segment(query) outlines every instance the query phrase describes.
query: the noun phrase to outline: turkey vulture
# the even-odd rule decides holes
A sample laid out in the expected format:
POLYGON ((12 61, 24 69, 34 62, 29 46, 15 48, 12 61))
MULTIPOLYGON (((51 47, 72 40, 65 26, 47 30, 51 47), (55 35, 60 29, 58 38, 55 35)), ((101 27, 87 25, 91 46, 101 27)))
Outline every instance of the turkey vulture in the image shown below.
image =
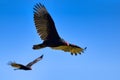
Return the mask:
POLYGON ((13 70, 19 70, 17 69, 22 70, 32 70, 31 66, 39 61, 43 58, 43 55, 41 55, 41 56, 37 58, 33 61, 27 64, 28 65, 19 64, 14 62, 10 62, 9 65, 12 65, 10 66, 17 68, 13 70))
POLYGON ((76 45, 71 44, 65 41, 63 41, 65 40, 61 38, 57 32, 56 27, 55 29, 55 24, 51 16, 45 7, 45 6, 40 3, 39 3, 35 5, 33 9, 34 9, 34 21, 37 31, 37 32, 40 36, 40 37, 43 41, 43 43, 39 44, 33 45, 33 49, 39 49, 47 47, 49 47, 53 49, 62 50, 66 52, 70 52, 73 56, 73 54, 78 55, 76 54, 81 54, 82 51, 83 53, 86 48, 87 47, 83 48, 82 48, 76 45))

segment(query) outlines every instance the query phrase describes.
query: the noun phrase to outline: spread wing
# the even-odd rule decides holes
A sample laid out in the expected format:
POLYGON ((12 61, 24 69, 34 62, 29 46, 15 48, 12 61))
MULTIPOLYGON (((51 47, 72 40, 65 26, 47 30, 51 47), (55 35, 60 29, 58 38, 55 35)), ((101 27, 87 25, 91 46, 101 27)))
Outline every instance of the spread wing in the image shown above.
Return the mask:
POLYGON ((10 62, 9 65, 13 66, 11 67, 20 68, 21 66, 25 66, 24 65, 13 62, 10 62))
POLYGON ((39 61, 43 58, 43 55, 41 55, 41 56, 37 58, 33 61, 29 63, 25 66, 30 67, 31 67, 31 66, 39 61))
POLYGON ((43 6, 45 5, 43 5, 39 3, 40 4, 36 4, 34 8, 34 21, 37 31, 37 32, 40 36, 42 40, 52 40, 59 39, 60 38, 55 27, 54 21, 53 20, 49 13, 47 11, 45 7, 43 6))
POLYGON ((62 50, 66 52, 71 52, 72 56, 74 53, 75 55, 80 54, 83 52, 85 52, 83 51, 87 48, 85 47, 84 49, 78 46, 71 44, 68 45, 70 46, 64 45, 63 45, 56 47, 50 47, 53 49, 62 50))

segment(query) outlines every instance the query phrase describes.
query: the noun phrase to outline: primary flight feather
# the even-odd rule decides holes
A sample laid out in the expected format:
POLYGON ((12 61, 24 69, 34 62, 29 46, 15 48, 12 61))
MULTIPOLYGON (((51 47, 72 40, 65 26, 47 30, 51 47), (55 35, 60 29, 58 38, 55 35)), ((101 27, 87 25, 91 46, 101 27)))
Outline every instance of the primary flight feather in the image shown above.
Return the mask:
POLYGON ((40 3, 39 3, 35 5, 34 8, 34 21, 36 28, 37 32, 40 36, 40 37, 43 41, 43 43, 39 44, 33 45, 33 49, 39 49, 47 47, 49 47, 53 49, 60 50, 62 50, 66 52, 70 52, 73 56, 73 54, 78 55, 76 54, 81 54, 82 51, 83 53, 86 48, 87 47, 83 48, 82 48, 76 45, 71 44, 63 40, 59 35, 56 29, 55 24, 51 16, 45 7, 45 6, 40 3))

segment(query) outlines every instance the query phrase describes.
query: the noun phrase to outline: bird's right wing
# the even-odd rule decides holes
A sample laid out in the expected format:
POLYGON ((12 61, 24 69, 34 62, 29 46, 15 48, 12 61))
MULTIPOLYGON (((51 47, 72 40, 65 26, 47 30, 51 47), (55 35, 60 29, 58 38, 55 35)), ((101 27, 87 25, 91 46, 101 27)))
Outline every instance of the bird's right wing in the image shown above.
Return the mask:
POLYGON ((30 67, 31 67, 31 66, 39 61, 43 58, 43 55, 41 55, 41 56, 37 58, 33 61, 29 63, 25 66, 30 67))
POLYGON ((60 38, 55 27, 55 26, 54 22, 52 18, 44 6, 45 5, 43 5, 40 3, 39 3, 35 5, 34 8, 34 21, 37 31, 37 32, 40 36, 42 40, 53 40, 60 39, 60 38))
POLYGON ((80 54, 83 52, 85 51, 83 50, 86 50, 87 47, 84 48, 84 49, 78 46, 77 45, 69 44, 69 46, 65 45, 63 45, 56 47, 50 47, 53 49, 66 51, 64 52, 69 52, 73 55, 74 53, 75 55, 80 54))

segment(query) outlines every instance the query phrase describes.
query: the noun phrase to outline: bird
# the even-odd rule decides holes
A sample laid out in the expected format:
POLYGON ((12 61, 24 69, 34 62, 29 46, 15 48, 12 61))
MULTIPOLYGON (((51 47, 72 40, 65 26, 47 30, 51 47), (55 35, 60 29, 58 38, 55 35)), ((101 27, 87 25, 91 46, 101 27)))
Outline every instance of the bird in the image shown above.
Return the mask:
POLYGON ((40 37, 43 41, 41 44, 36 44, 32 46, 34 47, 31 47, 35 50, 40 49, 47 47, 49 47, 56 50, 61 50, 65 52, 70 52, 72 56, 74 53, 75 55, 80 54, 84 52, 84 49, 85 51, 87 47, 83 48, 82 48, 78 46, 67 42, 62 38, 60 37, 58 33, 54 22, 51 16, 44 5, 40 3, 36 3, 38 4, 34 5, 33 11, 34 15, 34 21, 37 32, 38 33, 40 37))
POLYGON ((8 64, 12 66, 13 67, 15 67, 14 71, 15 70, 32 70, 31 66, 39 61, 43 58, 43 55, 41 55, 41 56, 37 58, 31 62, 26 65, 21 64, 14 62, 9 62, 8 64))

